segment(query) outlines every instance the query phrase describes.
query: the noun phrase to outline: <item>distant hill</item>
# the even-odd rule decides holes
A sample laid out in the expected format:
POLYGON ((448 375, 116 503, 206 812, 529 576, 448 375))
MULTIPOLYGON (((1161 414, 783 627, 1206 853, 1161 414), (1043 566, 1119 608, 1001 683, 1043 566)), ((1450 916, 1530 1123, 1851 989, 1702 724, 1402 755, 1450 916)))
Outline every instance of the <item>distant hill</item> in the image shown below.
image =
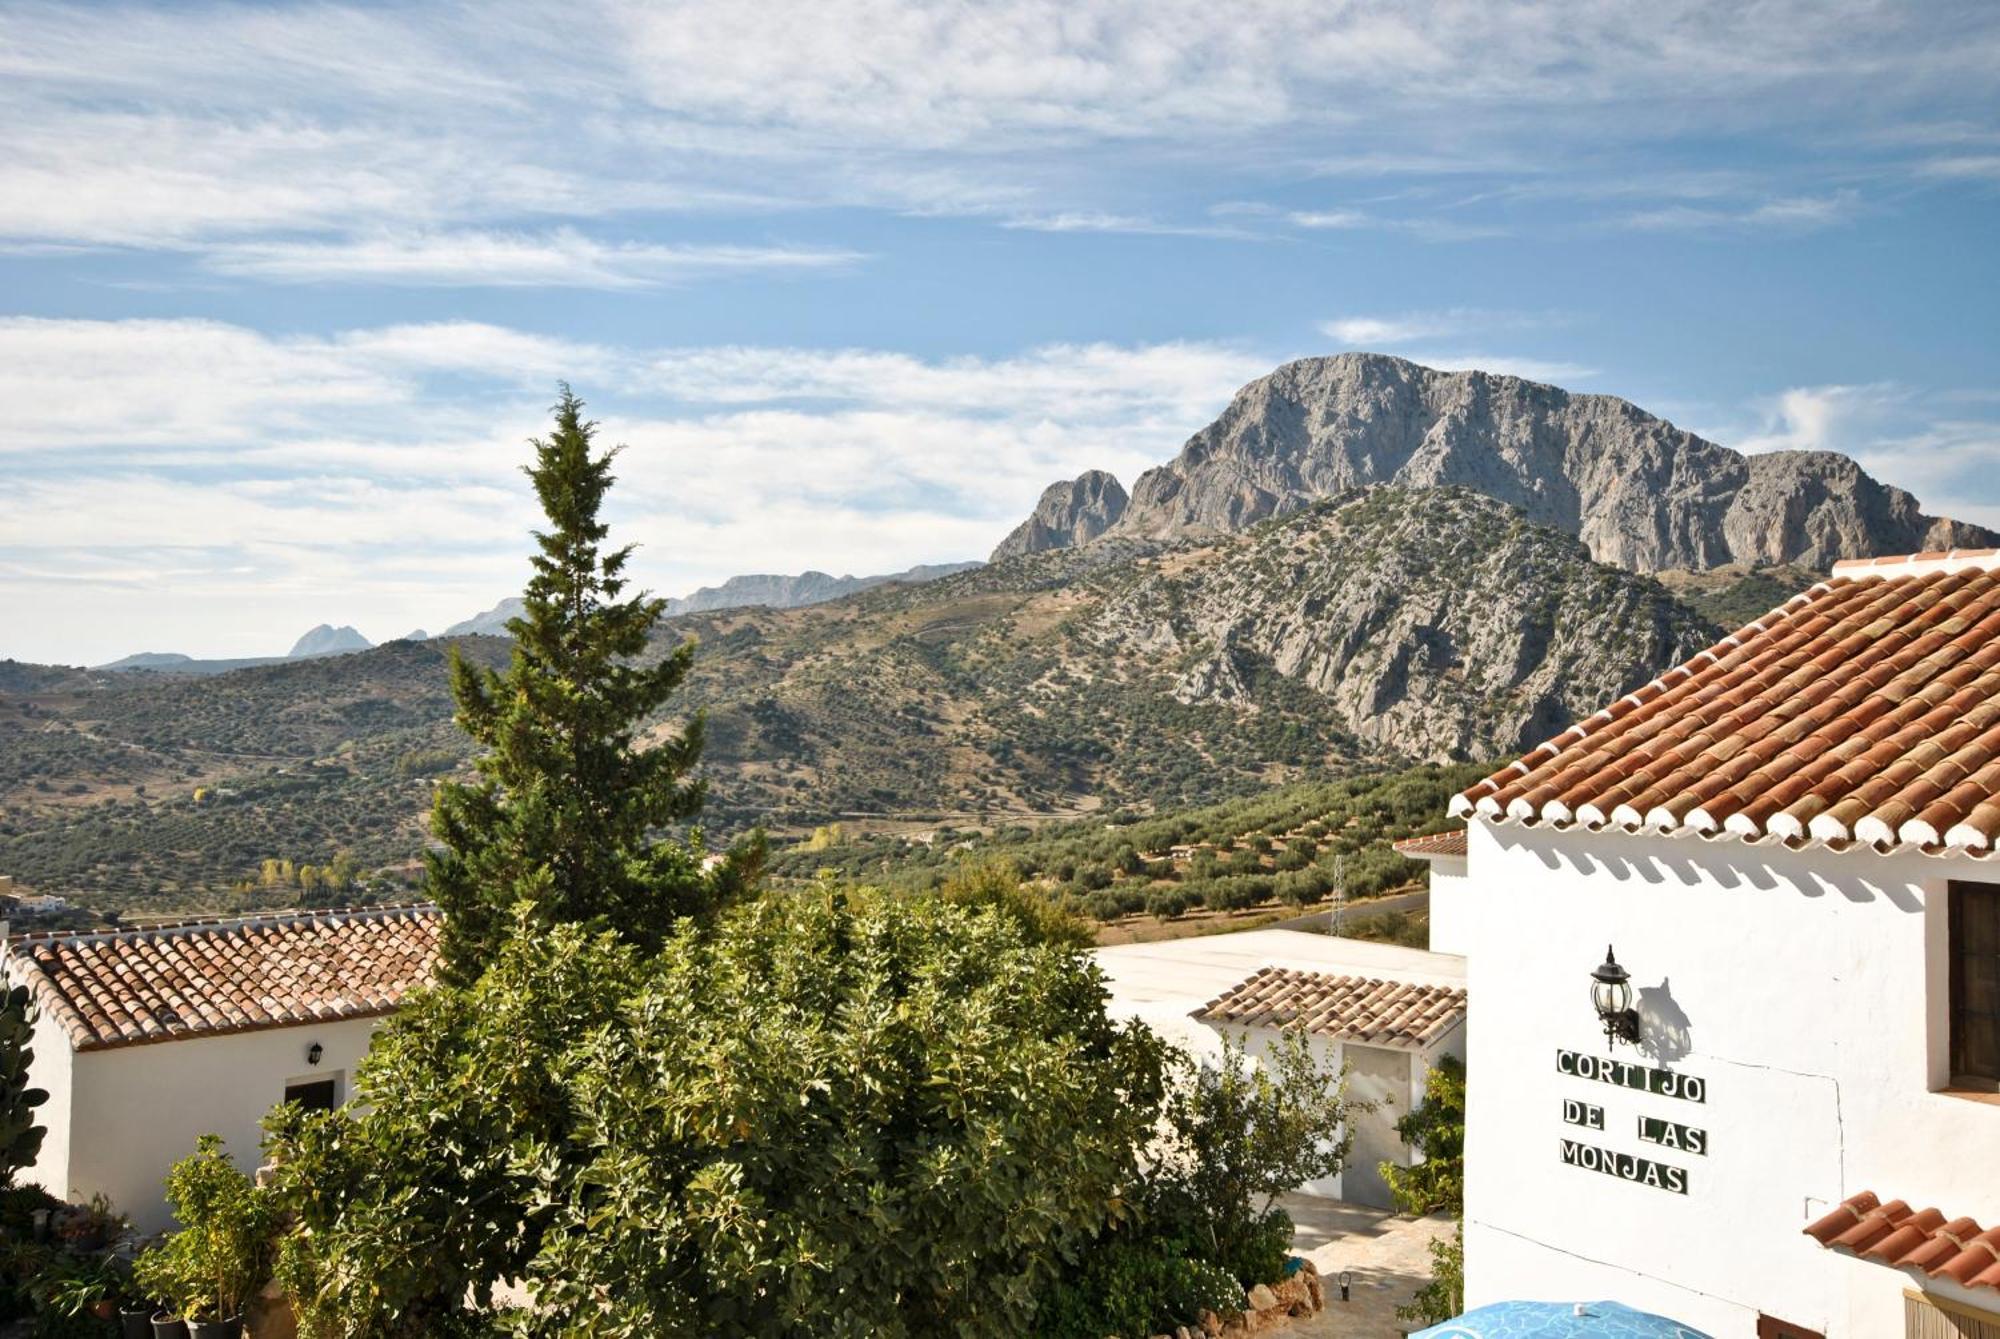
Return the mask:
MULTIPOLYGON (((814 570, 794 575, 743 575, 730 578, 719 586, 701 588, 684 597, 668 599, 666 616, 753 606, 786 609, 821 603, 891 583, 922 583, 980 566, 978 562, 918 565, 897 573, 860 577, 834 576, 814 570)), ((506 635, 506 624, 522 612, 522 600, 513 596, 482 613, 447 628, 443 636, 506 635)))
MULTIPOLYGON (((203 659, 172 652, 142 652, 96 667, 100 670, 190 676, 211 676, 245 668, 369 649, 374 644, 351 626, 335 627, 322 623, 301 636, 286 656, 203 659)), ((421 640, 423 635, 420 631, 406 640, 421 640)))
MULTIPOLYGON (((1977 525, 1926 515, 1911 494, 1872 479, 1852 459, 1832 452, 1781 451, 1748 456, 1685 431, 1623 400, 1479 371, 1443 372, 1389 356, 1354 353, 1294 361, 1242 388, 1220 418, 1190 438, 1174 460, 1141 474, 1126 500, 1114 481, 1096 488, 1098 515, 1116 514, 1104 535, 1153 540, 1234 532, 1360 485, 1465 486, 1522 510, 1530 520, 1577 535, 1598 560, 1641 572, 1790 563, 1823 571, 1840 558, 2000 545, 2000 535, 1977 525)), ((1098 530, 1046 524, 1052 496, 1075 485, 1054 485, 1025 527, 1045 548, 1090 541, 1098 530)))
POLYGON ((351 626, 334 627, 327 624, 321 624, 305 633, 296 641, 288 654, 287 659, 301 659, 322 656, 343 654, 370 649, 374 644, 351 626))
MULTIPOLYGON (((1243 533, 1163 543, 1114 538, 789 609, 751 605, 679 615, 657 631, 654 655, 697 635, 702 646, 677 709, 707 712, 710 827, 728 831, 759 821, 784 831, 833 822, 982 825, 1127 808, 1142 813, 1255 793, 1272 784, 1430 759, 1490 758, 1539 740, 1710 641, 1716 631, 1651 580, 1594 562, 1578 541, 1469 490, 1362 489, 1243 533)), ((444 641, 396 642, 364 652, 255 667, 219 676, 15 674, 26 692, 0 695, 0 866, 44 888, 149 909, 294 900, 295 892, 228 891, 268 856, 320 864, 346 849, 366 868, 413 866, 434 777, 464 766, 470 745, 452 725, 444 641)), ((455 643, 483 664, 505 660, 504 639, 464 638, 455 643)))

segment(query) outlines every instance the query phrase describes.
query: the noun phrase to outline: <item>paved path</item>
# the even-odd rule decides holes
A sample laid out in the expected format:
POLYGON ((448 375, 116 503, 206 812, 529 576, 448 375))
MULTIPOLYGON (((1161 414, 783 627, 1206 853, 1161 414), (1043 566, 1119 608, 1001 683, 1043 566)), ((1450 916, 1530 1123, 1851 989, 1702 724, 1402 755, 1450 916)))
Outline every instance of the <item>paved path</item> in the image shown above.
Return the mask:
POLYGON ((1291 1322, 1287 1328, 1272 1332, 1287 1339, 1395 1339, 1420 1326, 1397 1320, 1394 1308, 1407 1303, 1430 1276, 1429 1242, 1453 1231, 1452 1221, 1441 1217, 1414 1218, 1320 1197, 1292 1195, 1280 1201, 1295 1221, 1294 1251, 1309 1258, 1324 1278, 1328 1299, 1325 1309, 1316 1316, 1291 1322), (1350 1279, 1349 1300, 1342 1303, 1338 1284, 1344 1272, 1350 1279))

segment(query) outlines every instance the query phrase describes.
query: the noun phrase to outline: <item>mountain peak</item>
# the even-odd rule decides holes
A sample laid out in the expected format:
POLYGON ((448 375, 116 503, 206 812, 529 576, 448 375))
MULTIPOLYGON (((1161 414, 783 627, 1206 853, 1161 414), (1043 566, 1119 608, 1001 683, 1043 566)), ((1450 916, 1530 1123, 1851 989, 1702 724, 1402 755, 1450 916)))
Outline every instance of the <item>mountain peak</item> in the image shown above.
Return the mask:
POLYGON ((1080 544, 1107 533, 1145 541, 1234 532, 1354 488, 1386 483, 1408 488, 1464 487, 1520 509, 1531 520, 1578 536, 1596 559, 1635 571, 1704 570, 1732 563, 1797 563, 1823 570, 1840 558, 2000 544, 2000 536, 1973 524, 1926 515, 1912 495, 1871 478, 1852 460, 1831 452, 1779 452, 1749 456, 1689 433, 1621 399, 1481 371, 1442 371, 1388 355, 1347 353, 1296 360, 1243 387, 1218 419, 1189 439, 1175 460, 1141 474, 1128 499, 1104 494, 1105 523, 1091 511, 1089 476, 1050 487, 1033 515, 1004 540, 995 558, 1080 544))
POLYGON ((340 654, 371 649, 373 643, 351 626, 334 627, 328 624, 320 624, 302 635, 287 654, 287 659, 299 659, 340 654))
POLYGON ((1072 480, 1055 483, 1044 490, 1033 514, 1005 538, 990 556, 994 562, 1057 548, 1075 547, 1093 540, 1117 523, 1126 512, 1129 497, 1116 477, 1103 470, 1090 470, 1072 480))

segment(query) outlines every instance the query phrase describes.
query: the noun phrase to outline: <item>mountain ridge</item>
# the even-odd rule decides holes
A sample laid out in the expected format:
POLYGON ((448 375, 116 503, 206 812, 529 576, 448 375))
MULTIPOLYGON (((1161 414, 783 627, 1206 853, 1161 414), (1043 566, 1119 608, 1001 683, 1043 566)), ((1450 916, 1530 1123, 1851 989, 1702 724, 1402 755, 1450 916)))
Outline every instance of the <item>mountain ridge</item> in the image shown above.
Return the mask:
POLYGON ((1148 540, 1235 531, 1357 486, 1384 482, 1409 487, 1465 486, 1521 509, 1530 519, 1580 537, 1596 558, 1637 572, 1790 563, 1824 570, 1840 558, 2000 544, 2000 535, 1974 524, 1925 514, 1912 494, 1873 479, 1852 459, 1829 451, 1785 451, 1747 455, 1689 433, 1623 399, 1478 371, 1441 371, 1387 355, 1350 353, 1292 361, 1241 388, 1219 418, 1189 438, 1175 459, 1141 473, 1118 520, 1101 533, 1148 540))
MULTIPOLYGON (((975 560, 961 563, 921 564, 895 573, 858 577, 847 575, 837 577, 814 569, 798 574, 745 574, 732 577, 717 586, 703 587, 683 597, 668 598, 665 616, 753 606, 796 608, 832 600, 889 583, 922 583, 982 565, 975 560)), ((440 636, 506 635, 506 623, 523 611, 520 597, 507 597, 488 610, 447 627, 440 636)))

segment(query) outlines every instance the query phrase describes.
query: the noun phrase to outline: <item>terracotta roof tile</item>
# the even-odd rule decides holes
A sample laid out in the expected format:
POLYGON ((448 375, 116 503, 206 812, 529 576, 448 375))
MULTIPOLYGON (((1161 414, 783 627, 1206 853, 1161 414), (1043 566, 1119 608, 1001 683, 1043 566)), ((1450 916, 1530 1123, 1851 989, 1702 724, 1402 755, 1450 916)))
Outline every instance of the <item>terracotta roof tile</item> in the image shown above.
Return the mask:
POLYGON ((1752 840, 1851 842, 1987 852, 2000 845, 2000 553, 1963 552, 1837 564, 1832 577, 1541 746, 1452 800, 1452 813, 1488 819, 1735 835, 1752 840))
POLYGON ((41 1005, 60 1020, 78 1051, 385 1014, 394 1010, 408 991, 430 981, 442 914, 431 905, 293 912, 106 932, 36 934, 9 941, 5 957, 10 975, 32 986, 41 1005))
POLYGON ((1464 857, 1468 855, 1468 841, 1466 829, 1458 828, 1450 831, 1402 839, 1393 844, 1393 849, 1400 854, 1411 858, 1452 857, 1464 857))
POLYGON ((1410 1048, 1425 1046, 1441 1037, 1466 1016, 1466 991, 1462 988, 1312 972, 1280 967, 1264 967, 1197 1011, 1192 1016, 1209 1022, 1277 1028, 1300 1026, 1318 1035, 1368 1044, 1410 1048))
POLYGON ((1974 1219, 1963 1217, 1948 1220, 1937 1208, 1914 1210, 1901 1199, 1883 1205, 1872 1192, 1863 1192, 1847 1199, 1832 1212, 1803 1230, 1825 1247, 1922 1275, 1947 1278, 1963 1286, 2000 1289, 2000 1228, 1982 1230, 1974 1219))

